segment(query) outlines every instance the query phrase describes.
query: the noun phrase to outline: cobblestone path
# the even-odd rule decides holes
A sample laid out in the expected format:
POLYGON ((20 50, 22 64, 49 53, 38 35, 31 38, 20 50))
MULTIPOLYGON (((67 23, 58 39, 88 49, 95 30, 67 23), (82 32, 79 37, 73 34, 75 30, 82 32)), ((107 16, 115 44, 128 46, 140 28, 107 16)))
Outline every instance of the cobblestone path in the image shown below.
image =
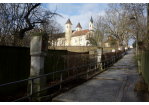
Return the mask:
POLYGON ((133 59, 133 51, 135 50, 130 50, 132 51, 129 51, 127 55, 126 55, 120 60, 107 70, 104 72, 96 76, 90 80, 83 84, 72 89, 71 90, 52 99, 53 102, 94 102, 137 102, 141 100, 137 99, 137 93, 133 91, 136 83, 139 81, 140 81, 138 72, 137 71, 134 64, 133 59))

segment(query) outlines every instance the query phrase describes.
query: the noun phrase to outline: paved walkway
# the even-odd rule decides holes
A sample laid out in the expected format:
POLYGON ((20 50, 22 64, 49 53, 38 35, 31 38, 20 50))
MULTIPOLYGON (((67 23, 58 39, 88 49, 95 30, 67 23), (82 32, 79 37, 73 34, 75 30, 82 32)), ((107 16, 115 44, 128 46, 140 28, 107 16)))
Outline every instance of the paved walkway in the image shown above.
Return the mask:
POLYGON ((111 67, 106 71, 96 76, 92 79, 81 85, 74 88, 67 92, 56 97, 52 99, 52 101, 69 102, 137 102, 141 100, 137 99, 137 93, 133 91, 136 83, 139 81, 140 81, 138 72, 137 71, 134 64, 133 59, 133 51, 135 50, 130 50, 132 51, 129 51, 127 55, 126 55, 120 60, 111 67))

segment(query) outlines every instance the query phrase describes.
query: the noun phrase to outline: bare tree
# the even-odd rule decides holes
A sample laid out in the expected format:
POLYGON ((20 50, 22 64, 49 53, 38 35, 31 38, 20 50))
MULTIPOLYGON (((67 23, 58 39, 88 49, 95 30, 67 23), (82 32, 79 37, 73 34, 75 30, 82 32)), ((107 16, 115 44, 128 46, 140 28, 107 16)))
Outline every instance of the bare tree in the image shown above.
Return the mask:
POLYGON ((23 39, 27 32, 35 28, 36 27, 38 27, 40 23, 45 23, 51 19, 56 16, 62 16, 56 13, 56 11, 52 12, 52 11, 47 10, 40 6, 40 3, 1 3, 0 6, 0 18, 1 22, 0 25, 2 28, 2 36, 7 36, 11 35, 15 36, 19 39, 23 39))
POLYGON ((121 6, 118 4, 109 4, 109 9, 105 11, 106 13, 106 23, 108 24, 107 27, 108 25, 107 29, 109 34, 117 39, 117 42, 119 46, 122 46, 123 44, 125 34, 126 36, 128 22, 128 18, 127 18, 128 16, 125 6, 121 6))
POLYGON ((94 26, 95 24, 94 29, 94 33, 92 34, 93 33, 89 33, 89 39, 91 45, 92 43, 92 46, 101 46, 102 41, 103 43, 104 36, 106 32, 106 25, 104 19, 104 17, 102 16, 97 16, 94 22, 94 26))
POLYGON ((49 20, 49 21, 43 24, 41 24, 42 31, 46 32, 49 36, 49 46, 51 46, 53 41, 54 44, 56 42, 57 45, 57 40, 60 36, 60 35, 62 32, 63 31, 63 27, 55 20, 49 20))

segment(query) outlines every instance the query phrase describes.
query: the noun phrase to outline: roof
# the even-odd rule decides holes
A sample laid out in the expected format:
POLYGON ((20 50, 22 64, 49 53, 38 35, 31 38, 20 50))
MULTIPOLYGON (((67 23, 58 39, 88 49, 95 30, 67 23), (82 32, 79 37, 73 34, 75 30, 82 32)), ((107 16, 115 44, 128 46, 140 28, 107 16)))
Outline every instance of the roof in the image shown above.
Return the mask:
POLYGON ((77 26, 75 27, 78 28, 76 27, 82 28, 79 22, 77 26))
POLYGON ((90 30, 88 29, 85 30, 77 31, 72 35, 72 37, 84 35, 90 30))
POLYGON ((93 22, 92 15, 90 21, 92 24, 93 22))
POLYGON ((71 21, 70 20, 69 18, 66 23, 67 24, 71 24, 72 25, 71 21))
MULTIPOLYGON (((52 38, 65 38, 65 31, 64 33, 60 33, 52 35, 51 39, 52 38)), ((74 31, 76 30, 72 30, 72 34, 74 31)))
POLYGON ((52 35, 52 38, 57 38, 55 39, 60 38, 65 38, 65 33, 58 33, 60 34, 56 34, 52 35))

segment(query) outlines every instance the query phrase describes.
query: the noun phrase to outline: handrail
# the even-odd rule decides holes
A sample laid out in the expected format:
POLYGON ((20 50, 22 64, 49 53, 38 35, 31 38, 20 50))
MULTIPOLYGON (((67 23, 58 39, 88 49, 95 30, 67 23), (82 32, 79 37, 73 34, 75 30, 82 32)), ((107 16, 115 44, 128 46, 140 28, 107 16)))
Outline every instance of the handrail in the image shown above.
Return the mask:
MULTIPOLYGON (((119 58, 124 56, 124 53, 122 53, 117 56, 119 57, 112 56, 111 58, 104 60, 100 62, 97 62, 84 65, 75 67, 62 70, 50 73, 35 77, 34 77, 27 79, 17 81, 4 84, 0 85, 0 87, 6 86, 19 83, 22 82, 28 81, 31 80, 31 90, 30 95, 28 95, 24 97, 20 98, 16 100, 13 101, 18 101, 31 96, 34 94, 38 93, 44 90, 48 89, 52 87, 60 84, 68 80, 69 80, 69 79, 62 81, 49 87, 47 87, 41 90, 34 93, 32 93, 33 87, 33 80, 39 78, 50 75, 58 73, 61 73, 62 75, 62 72, 67 71, 69 70, 78 68, 88 66, 89 67, 91 65, 99 63, 103 63, 104 62, 112 59, 113 63, 114 62, 113 58, 119 58)), ((75 77, 71 77, 74 78, 75 78, 79 76, 83 74, 81 74, 79 75, 78 75, 75 77)), ((88 70, 87 72, 82 75, 89 73, 88 72, 88 70)))

